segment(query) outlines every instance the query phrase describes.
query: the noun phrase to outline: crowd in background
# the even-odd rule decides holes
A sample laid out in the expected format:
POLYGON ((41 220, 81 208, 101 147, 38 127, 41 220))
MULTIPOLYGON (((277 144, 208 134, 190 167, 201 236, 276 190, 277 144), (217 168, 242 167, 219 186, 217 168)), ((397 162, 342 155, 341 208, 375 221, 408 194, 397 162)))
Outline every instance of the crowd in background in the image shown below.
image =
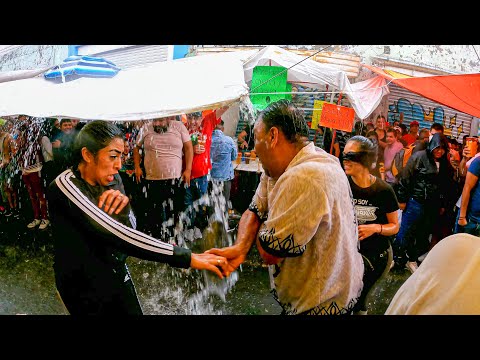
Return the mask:
MULTIPOLYGON (((366 313, 366 298, 375 283, 390 270, 407 269, 413 274, 432 248, 441 240, 455 233, 468 233, 480 237, 480 208, 478 182, 480 174, 480 153, 467 145, 467 135, 460 144, 455 139, 445 137, 442 124, 433 123, 430 128, 419 129, 418 121, 409 122, 408 129, 401 119, 390 126, 380 114, 374 123, 357 122, 351 134, 319 127, 324 150, 337 157, 348 177, 357 215, 360 250, 364 262, 363 291, 355 309, 355 313, 366 313)), ((235 139, 225 135, 221 117, 225 109, 194 113, 151 120, 117 123, 124 135, 124 148, 120 176, 136 217, 136 228, 161 240, 176 243, 179 232, 187 242, 201 238, 212 212, 211 194, 223 194, 222 211, 226 220, 231 209, 230 192, 235 175, 232 163, 240 152, 255 149, 253 125, 247 125, 235 139)), ((43 230, 49 226, 47 189, 50 183, 62 172, 77 162, 73 151, 76 135, 86 123, 73 119, 34 118, 21 114, 16 120, 0 120, 0 187, 1 193, 0 216, 15 220, 26 214, 21 205, 30 204, 32 216, 26 223, 27 228, 43 230), (28 194, 28 200, 19 198, 19 190, 23 186, 28 194)))
MULTIPOLYGON (((222 210, 226 218, 231 207, 229 200, 231 183, 234 176, 232 162, 237 156, 238 146, 232 138, 223 134, 223 123, 221 116, 226 109, 219 109, 215 111, 200 112, 152 120, 116 123, 124 135, 124 151, 122 155, 122 167, 119 172, 137 219, 137 228, 157 238, 172 241, 178 231, 183 231, 183 238, 188 241, 201 238, 213 209, 208 206, 208 193, 215 191, 223 194, 222 210), (178 229, 179 219, 182 226, 178 229)), ((48 186, 59 174, 73 165, 78 155, 73 152, 75 138, 86 122, 81 122, 76 119, 37 118, 21 115, 15 119, 3 120, 0 124, 0 175, 0 217, 11 222, 24 218, 28 229, 45 230, 49 225, 48 206, 48 186), (23 187, 27 190, 31 209, 27 207, 27 200, 19 195, 23 187), (31 215, 34 219, 25 219, 31 215)))

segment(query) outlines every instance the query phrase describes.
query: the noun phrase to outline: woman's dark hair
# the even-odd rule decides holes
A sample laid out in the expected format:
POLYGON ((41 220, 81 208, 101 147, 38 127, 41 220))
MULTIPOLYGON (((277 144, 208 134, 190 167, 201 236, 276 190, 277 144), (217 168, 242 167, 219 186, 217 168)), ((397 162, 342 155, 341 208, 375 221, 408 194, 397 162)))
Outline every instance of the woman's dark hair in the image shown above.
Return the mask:
MULTIPOLYGON (((371 140, 363 136, 357 135, 350 138, 347 142, 354 142, 358 144, 360 149, 359 153, 360 152, 364 153, 360 161, 361 164, 369 169, 373 169, 374 168, 373 164, 377 162, 377 145, 372 142, 371 140)), ((372 131, 368 133, 375 132, 376 131, 372 131)))
POLYGON ((372 131, 366 132, 368 133, 364 136, 368 138, 371 136, 377 137, 376 138, 378 142, 379 137, 378 136, 378 135, 375 130, 370 130, 372 131))
POLYGON ((277 127, 281 130, 289 142, 293 143, 300 140, 300 138, 309 136, 309 129, 304 117, 303 112, 295 107, 295 106, 290 100, 282 99, 271 104, 259 114, 259 118, 264 122, 267 131, 272 127, 277 127))
POLYGON ((83 127, 76 137, 73 147, 73 158, 74 164, 79 164, 82 160, 81 149, 85 147, 96 157, 98 152, 109 145, 114 138, 119 138, 123 140, 123 136, 121 130, 112 122, 101 120, 96 120, 91 122, 90 122, 83 127))

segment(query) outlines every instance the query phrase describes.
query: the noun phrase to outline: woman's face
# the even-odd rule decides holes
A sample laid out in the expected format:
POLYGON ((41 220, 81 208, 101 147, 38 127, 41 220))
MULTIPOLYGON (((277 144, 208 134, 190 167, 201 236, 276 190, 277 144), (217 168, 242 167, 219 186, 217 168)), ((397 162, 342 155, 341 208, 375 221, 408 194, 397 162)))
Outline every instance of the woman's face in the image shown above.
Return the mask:
POLYGON ((381 117, 376 120, 376 127, 380 129, 384 129, 385 121, 385 119, 381 117))
POLYGON ((434 158, 436 159, 440 159, 445 153, 445 149, 441 147, 436 147, 432 152, 434 158))
POLYGON ((352 161, 345 158, 345 154, 352 153, 356 153, 360 152, 360 148, 358 144, 354 141, 348 141, 344 149, 344 157, 343 164, 345 171, 346 175, 354 175, 359 173, 364 170, 363 169, 364 166, 359 162, 352 161))
POLYGON ((124 141, 119 138, 114 138, 107 146, 99 151, 95 159, 87 164, 88 173, 90 178, 98 185, 106 186, 114 180, 114 176, 122 166, 121 161, 121 155, 124 149, 124 141))

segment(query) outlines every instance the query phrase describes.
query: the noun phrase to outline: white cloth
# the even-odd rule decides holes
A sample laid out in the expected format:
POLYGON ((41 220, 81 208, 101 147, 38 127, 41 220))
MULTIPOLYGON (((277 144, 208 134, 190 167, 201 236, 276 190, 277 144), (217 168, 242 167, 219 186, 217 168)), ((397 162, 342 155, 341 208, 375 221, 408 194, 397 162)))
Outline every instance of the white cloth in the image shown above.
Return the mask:
POLYGON ((433 248, 418 268, 397 291, 385 313, 387 315, 480 315, 480 238, 469 234, 460 233, 446 237, 433 248))
POLYGON ((48 162, 53 160, 54 159, 53 154, 52 144, 50 140, 47 136, 43 136, 41 139, 41 143, 42 153, 44 160, 44 162, 48 162))
POLYGON ((266 252, 283 259, 275 268, 275 288, 278 299, 287 314, 297 314, 308 311, 313 314, 327 314, 344 313, 352 308, 362 289, 363 261, 358 249, 358 235, 356 217, 349 182, 337 158, 316 147, 311 142, 297 154, 282 175, 275 181, 263 173, 250 209, 266 219, 259 231, 259 241, 266 252))

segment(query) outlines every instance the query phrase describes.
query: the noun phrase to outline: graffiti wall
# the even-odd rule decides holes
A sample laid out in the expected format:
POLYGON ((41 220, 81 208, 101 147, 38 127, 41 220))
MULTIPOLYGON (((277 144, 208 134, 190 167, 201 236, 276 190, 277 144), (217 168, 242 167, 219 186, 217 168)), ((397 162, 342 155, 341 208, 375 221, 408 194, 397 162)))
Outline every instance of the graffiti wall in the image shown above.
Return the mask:
POLYGON ((407 125, 414 120, 420 122, 420 128, 426 128, 430 129, 431 125, 435 122, 443 125, 445 135, 461 141, 464 135, 470 135, 471 125, 472 127, 473 116, 466 114, 417 95, 397 86, 391 86, 391 92, 389 96, 388 107, 388 121, 391 125, 395 120, 400 120, 400 114, 403 114, 403 123, 407 125))

